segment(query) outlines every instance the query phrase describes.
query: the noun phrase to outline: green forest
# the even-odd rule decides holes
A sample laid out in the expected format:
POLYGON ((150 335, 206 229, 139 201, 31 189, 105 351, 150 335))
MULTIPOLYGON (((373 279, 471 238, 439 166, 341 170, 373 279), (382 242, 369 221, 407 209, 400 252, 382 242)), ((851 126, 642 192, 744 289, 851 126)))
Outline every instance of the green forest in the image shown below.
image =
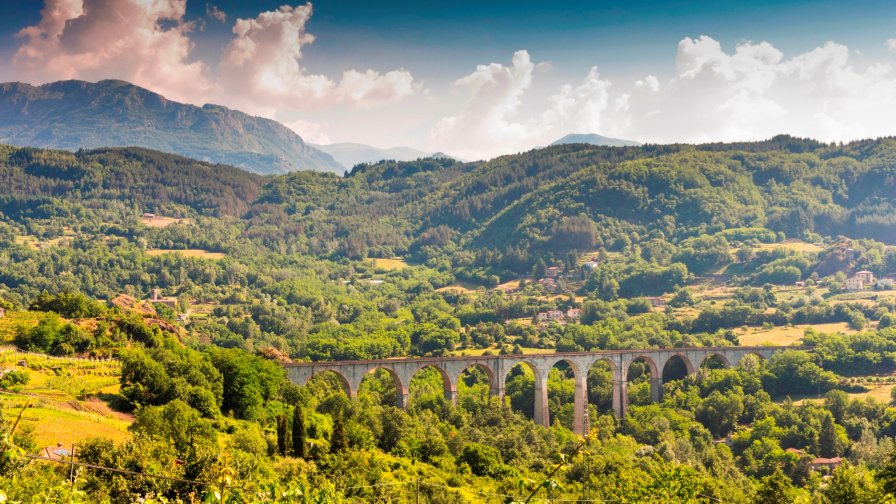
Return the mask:
POLYGON ((356 165, 345 177, 312 172, 265 176, 145 149, 113 148, 73 152, 0 146, 0 337, 20 354, 0 375, 3 456, 0 467, 0 502, 395 502, 596 502, 867 503, 896 501, 896 138, 833 144, 782 136, 756 143, 619 147, 566 144, 476 163, 437 159, 356 165), (490 396, 487 376, 472 367, 461 377, 456 405, 444 396, 441 375, 427 367, 411 381, 408 408, 396 408, 396 388, 384 370, 365 377, 356 398, 348 398, 334 375, 323 373, 301 387, 288 381, 283 362, 461 355, 496 355, 648 348, 753 345, 801 346, 766 359, 746 359, 736 367, 708 364, 691 376, 666 377, 661 402, 651 402, 648 370, 638 361, 628 371, 630 408, 621 420, 611 414, 613 375, 599 364, 588 371, 589 435, 572 433, 573 370, 555 365, 547 381, 551 428, 533 423, 535 377, 524 365, 504 376, 505 400, 490 396), (71 404, 99 403, 128 426, 118 439, 71 431, 75 455, 49 456, 51 417, 33 422, 30 411, 45 407, 68 364, 41 364, 37 357, 58 363, 115 362, 98 389, 73 391, 71 404))

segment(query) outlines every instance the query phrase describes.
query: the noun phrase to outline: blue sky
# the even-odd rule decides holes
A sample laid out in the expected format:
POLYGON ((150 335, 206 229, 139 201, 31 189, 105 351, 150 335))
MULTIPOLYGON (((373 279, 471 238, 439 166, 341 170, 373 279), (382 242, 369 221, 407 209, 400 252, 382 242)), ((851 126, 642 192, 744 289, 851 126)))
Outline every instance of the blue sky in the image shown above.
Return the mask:
POLYGON ((311 139, 324 142, 354 140, 385 146, 406 144, 425 149, 452 150, 479 158, 547 143, 556 134, 584 128, 645 141, 692 141, 748 139, 769 135, 771 122, 793 133, 835 139, 887 133, 882 115, 896 98, 884 91, 894 83, 888 66, 896 65, 896 42, 891 50, 886 42, 896 37, 896 2, 794 1, 593 1, 457 1, 375 2, 351 0, 318 0, 310 10, 304 2, 216 0, 161 0, 165 8, 152 12, 139 0, 45 0, 70 12, 53 22, 40 14, 45 2, 3 0, 0 4, 0 79, 39 83, 62 78, 124 78, 179 100, 199 103, 214 101, 280 120, 311 139), (130 21, 120 24, 148 29, 155 38, 143 38, 102 20, 104 12, 130 21), (676 102, 686 99, 702 120, 678 124, 673 119, 689 109, 676 102), (878 96, 851 95, 850 86, 881 90, 878 96), (313 34, 314 41, 272 43, 283 32, 294 40, 313 34), (252 20, 244 34, 235 34, 236 19, 252 20), (119 55, 100 50, 124 39, 119 55), (38 29, 32 37, 14 35, 29 25, 38 29), (209 7, 227 16, 216 20, 209 7))

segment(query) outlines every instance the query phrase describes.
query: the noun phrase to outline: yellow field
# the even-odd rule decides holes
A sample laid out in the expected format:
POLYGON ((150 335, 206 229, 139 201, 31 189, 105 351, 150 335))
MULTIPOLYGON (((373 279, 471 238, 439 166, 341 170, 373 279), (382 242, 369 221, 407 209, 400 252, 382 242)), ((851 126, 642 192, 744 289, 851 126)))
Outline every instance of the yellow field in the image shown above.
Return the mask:
POLYGON ((22 426, 32 430, 41 447, 54 446, 60 441, 67 447, 89 437, 106 437, 119 442, 130 437, 127 428, 134 419, 129 415, 112 411, 106 403, 91 394, 117 394, 120 377, 120 362, 53 357, 21 353, 9 348, 1 348, 0 353, 0 369, 14 369, 28 373, 28 384, 15 386, 10 390, 0 392, 0 402, 4 416, 8 419, 13 419, 19 414, 26 403, 30 403, 22 417, 22 426), (27 366, 17 365, 23 360, 27 366))
POLYGON ((792 251, 807 253, 815 253, 823 251, 823 247, 819 245, 798 240, 785 240, 784 242, 776 243, 762 243, 753 248, 756 249, 761 249, 768 250, 779 249, 784 249, 792 251))
POLYGON ((372 258, 371 260, 376 268, 381 269, 392 271, 395 270, 401 270, 409 266, 402 258, 372 258))
POLYGON ((142 218, 142 223, 147 226, 157 228, 164 228, 169 226, 173 224, 181 223, 182 222, 187 223, 190 221, 187 219, 181 219, 157 216, 154 218, 142 218))
POLYGON ((436 290, 436 292, 447 292, 452 291, 463 294, 471 294, 476 292, 481 286, 468 282, 460 281, 447 286, 441 288, 436 290))
POLYGON ((219 260, 224 258, 226 254, 198 249, 185 249, 181 250, 167 249, 150 249, 146 251, 147 255, 154 256, 159 256, 167 254, 180 254, 186 257, 190 257, 214 260, 219 260))
POLYGON ((36 237, 30 236, 17 236, 14 240, 16 244, 23 245, 35 250, 45 247, 53 247, 61 245, 65 237, 60 237, 42 241, 38 240, 36 237))
POLYGON ((30 398, 19 396, 1 395, 0 400, 3 407, 3 414, 9 420, 14 421, 27 401, 32 402, 22 416, 20 427, 32 430, 35 438, 41 448, 52 447, 61 442, 66 449, 70 449, 71 444, 93 437, 104 437, 119 442, 128 439, 130 435, 127 429, 131 422, 126 416, 114 413, 106 415, 90 411, 79 411, 70 404, 42 398, 30 398))
POLYGON ((871 390, 865 392, 849 394, 850 398, 859 399, 871 398, 877 401, 887 404, 891 403, 891 392, 896 385, 896 384, 882 384, 866 383, 865 386, 871 390))
POLYGON ((753 328, 749 328, 746 333, 738 334, 740 344, 744 346, 759 346, 764 345, 779 346, 796 345, 803 336, 807 328, 812 328, 819 332, 826 333, 845 333, 843 334, 855 333, 856 331, 850 328, 847 323, 830 323, 828 324, 802 325, 776 327, 771 329, 753 328))
POLYGON ((19 327, 32 327, 36 326, 46 313, 29 311, 7 311, 5 317, 0 318, 0 342, 10 343, 14 338, 19 327))

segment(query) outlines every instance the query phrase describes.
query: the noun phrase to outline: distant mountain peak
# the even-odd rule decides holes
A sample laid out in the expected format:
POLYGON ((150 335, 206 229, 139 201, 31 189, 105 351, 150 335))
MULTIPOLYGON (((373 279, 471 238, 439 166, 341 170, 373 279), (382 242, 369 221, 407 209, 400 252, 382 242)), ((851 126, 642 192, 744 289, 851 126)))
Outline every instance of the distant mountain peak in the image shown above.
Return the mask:
POLYGON ((345 169, 329 155, 306 144, 300 136, 285 126, 273 120, 254 116, 216 104, 206 104, 201 107, 172 101, 157 93, 125 81, 109 79, 94 83, 76 80, 59 81, 37 86, 17 82, 0 84, 0 142, 15 145, 66 149, 70 150, 110 147, 136 146, 173 153, 209 162, 229 164, 251 171, 264 174, 304 170, 328 171, 341 174, 345 169))
POLYGON ((639 146, 641 143, 629 140, 612 138, 592 133, 588 134, 574 133, 565 136, 553 142, 549 145, 580 144, 588 144, 602 146, 613 146, 617 147, 626 146, 639 146))

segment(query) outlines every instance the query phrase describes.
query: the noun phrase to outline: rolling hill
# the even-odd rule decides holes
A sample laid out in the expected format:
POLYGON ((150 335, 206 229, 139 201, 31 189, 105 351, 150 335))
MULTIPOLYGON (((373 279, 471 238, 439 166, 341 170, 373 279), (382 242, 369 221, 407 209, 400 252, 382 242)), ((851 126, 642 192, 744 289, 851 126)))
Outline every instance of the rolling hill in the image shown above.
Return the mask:
POLYGON ((20 146, 42 147, 72 150, 108 147, 137 146, 186 156, 207 162, 228 164, 261 174, 283 173, 300 170, 343 172, 343 167, 329 155, 310 146, 290 129, 275 121, 250 115, 221 106, 208 104, 201 107, 175 102, 149 90, 119 80, 106 80, 95 83, 71 80, 37 86, 21 83, 0 83, 0 142, 20 146))

